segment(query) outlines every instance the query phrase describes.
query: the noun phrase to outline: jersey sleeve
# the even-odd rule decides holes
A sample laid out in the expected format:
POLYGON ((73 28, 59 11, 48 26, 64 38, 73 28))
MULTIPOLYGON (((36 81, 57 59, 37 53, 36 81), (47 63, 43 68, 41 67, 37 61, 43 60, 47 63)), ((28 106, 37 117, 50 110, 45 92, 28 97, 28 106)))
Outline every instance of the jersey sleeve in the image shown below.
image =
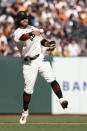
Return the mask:
POLYGON ((20 38, 22 34, 21 35, 20 30, 19 32, 18 30, 14 32, 14 41, 16 42, 20 42, 20 38))

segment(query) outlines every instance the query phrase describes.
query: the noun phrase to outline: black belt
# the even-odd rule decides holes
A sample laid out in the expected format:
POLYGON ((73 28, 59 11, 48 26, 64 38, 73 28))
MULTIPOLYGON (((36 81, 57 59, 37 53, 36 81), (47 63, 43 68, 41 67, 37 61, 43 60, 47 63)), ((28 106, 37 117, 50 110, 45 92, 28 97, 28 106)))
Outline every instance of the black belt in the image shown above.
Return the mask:
POLYGON ((24 61, 34 60, 38 57, 39 57, 40 54, 37 55, 33 57, 26 56, 24 59, 24 61))

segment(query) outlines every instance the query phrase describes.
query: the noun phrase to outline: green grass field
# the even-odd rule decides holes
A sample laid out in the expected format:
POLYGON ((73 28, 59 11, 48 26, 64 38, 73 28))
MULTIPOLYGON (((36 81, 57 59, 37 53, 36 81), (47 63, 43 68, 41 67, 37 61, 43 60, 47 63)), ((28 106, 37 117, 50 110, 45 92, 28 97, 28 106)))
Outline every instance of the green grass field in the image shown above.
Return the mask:
POLYGON ((2 116, 1 114, 0 119, 0 131, 87 131, 87 116, 61 116, 41 115, 42 116, 38 115, 31 115, 28 117, 28 121, 26 125, 21 125, 19 124, 19 120, 20 116, 7 116, 9 115, 5 116, 6 115, 2 116))

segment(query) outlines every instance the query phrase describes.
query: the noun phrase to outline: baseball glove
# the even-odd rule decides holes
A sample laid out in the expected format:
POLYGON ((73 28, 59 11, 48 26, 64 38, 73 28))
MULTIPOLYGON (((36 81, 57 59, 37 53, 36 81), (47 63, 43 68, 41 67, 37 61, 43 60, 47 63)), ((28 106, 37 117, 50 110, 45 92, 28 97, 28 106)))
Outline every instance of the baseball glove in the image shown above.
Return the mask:
POLYGON ((49 41, 47 45, 48 47, 47 51, 52 51, 56 48, 56 44, 55 41, 50 41, 50 43, 49 41))

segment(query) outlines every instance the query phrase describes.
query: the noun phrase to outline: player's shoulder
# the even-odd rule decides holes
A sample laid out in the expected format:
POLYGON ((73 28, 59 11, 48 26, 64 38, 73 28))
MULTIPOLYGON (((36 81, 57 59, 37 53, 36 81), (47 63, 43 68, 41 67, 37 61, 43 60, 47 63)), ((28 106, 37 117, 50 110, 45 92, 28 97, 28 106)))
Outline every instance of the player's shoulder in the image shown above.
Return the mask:
POLYGON ((20 37, 21 33, 22 35, 24 30, 20 28, 18 28, 14 31, 14 35, 19 35, 20 37))
POLYGON ((17 32, 20 32, 20 28, 17 28, 14 32, 15 35, 17 32))
POLYGON ((18 41, 20 37, 23 33, 24 32, 20 29, 22 28, 17 28, 14 32, 13 36, 15 41, 18 41))

